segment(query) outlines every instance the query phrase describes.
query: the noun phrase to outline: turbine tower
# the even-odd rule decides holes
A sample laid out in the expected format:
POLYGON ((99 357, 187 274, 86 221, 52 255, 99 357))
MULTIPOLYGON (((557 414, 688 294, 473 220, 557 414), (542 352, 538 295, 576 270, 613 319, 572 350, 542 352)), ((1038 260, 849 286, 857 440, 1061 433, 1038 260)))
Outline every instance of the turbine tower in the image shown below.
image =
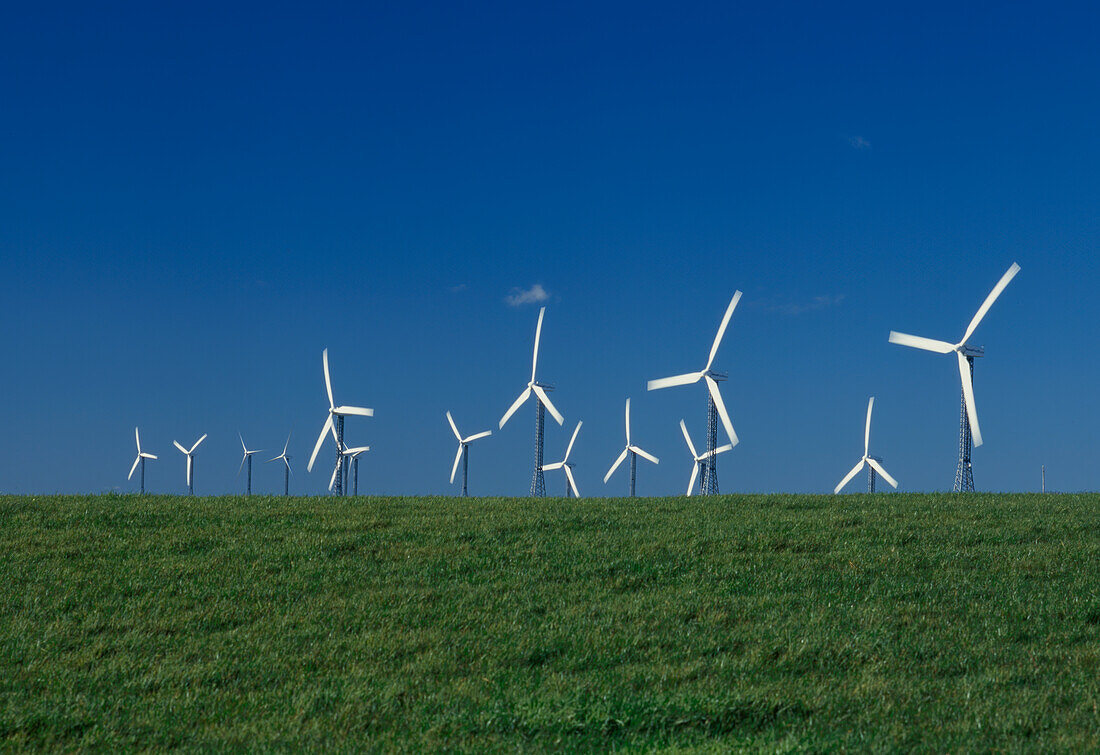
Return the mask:
POLYGON ((149 453, 143 452, 141 448, 139 431, 135 426, 135 436, 137 448, 137 455, 134 462, 127 479, 131 479, 136 469, 140 466, 141 470, 140 475, 140 492, 144 495, 145 489, 145 463, 146 459, 157 460, 157 456, 149 453))
POLYGON ((285 465, 284 482, 284 496, 289 496, 289 477, 291 473, 291 468, 289 462, 290 457, 287 453, 289 442, 291 436, 288 433, 288 438, 282 453, 278 456, 266 462, 269 463, 280 460, 283 460, 285 465))
POLYGON ((564 423, 564 418, 553 405, 548 396, 548 392, 553 390, 553 386, 541 383, 536 380, 538 352, 545 307, 541 307, 539 314, 534 343, 531 378, 526 387, 500 420, 498 429, 502 429, 506 422, 533 393, 536 397, 535 438, 535 452, 534 467, 530 494, 535 497, 541 497, 545 495, 543 456, 545 417, 544 411, 548 411, 560 426, 564 423))
POLYGON ((462 497, 468 496, 467 482, 468 462, 468 446, 472 441, 492 435, 492 431, 485 431, 463 438, 459 432, 450 412, 446 411, 446 417, 452 430, 459 443, 450 478, 450 483, 453 484, 460 461, 462 462, 462 497))
POLYGON ((186 468, 186 478, 188 489, 188 494, 193 496, 193 478, 194 454, 199 445, 205 440, 208 434, 203 434, 190 449, 187 449, 177 441, 173 441, 174 446, 185 455, 187 461, 186 468))
POLYGON ((876 472, 893 487, 897 488, 897 481, 889 475, 881 464, 882 460, 880 457, 874 457, 869 454, 869 439, 872 413, 874 402, 873 395, 869 400, 867 410, 865 426, 865 448, 863 456, 857 464, 841 481, 834 490, 834 494, 838 493, 866 465, 868 469, 868 493, 875 493, 876 472))
POLYGON ((356 447, 345 449, 344 455, 350 458, 353 471, 352 477, 353 479, 353 490, 352 495, 358 497, 358 476, 359 456, 363 453, 370 450, 369 446, 362 447, 356 447))
MULTIPOLYGON (((323 351, 323 368, 326 391, 329 403, 328 415, 319 435, 306 470, 311 471, 326 435, 331 432, 336 444, 336 466, 337 470, 341 469, 344 458, 343 451, 346 447, 344 441, 344 417, 351 415, 373 417, 374 409, 351 406, 336 406, 334 401, 330 375, 327 347, 323 351)), ((338 496, 344 494, 342 477, 337 474, 336 479, 330 488, 338 496)))
POLYGON ((564 457, 562 461, 545 465, 541 468, 544 472, 562 468, 567 479, 567 483, 565 491, 565 497, 568 498, 571 492, 574 498, 580 498, 579 493, 572 472, 572 468, 576 465, 569 461, 570 454, 583 422, 578 422, 567 448, 564 457))
POLYGON ((605 484, 624 460, 629 456, 630 460, 630 497, 635 497, 636 463, 636 458, 640 456, 655 464, 659 464, 659 459, 651 455, 639 447, 631 443, 630 430, 630 399, 626 398, 625 419, 626 446, 610 468, 604 478, 605 484))
POLYGON ((1021 268, 1014 262, 991 291, 972 319, 960 342, 953 344, 947 342, 891 331, 889 337, 889 342, 944 354, 956 353, 962 388, 962 395, 960 411, 959 450, 953 491, 958 492, 974 492, 974 485, 971 461, 972 448, 982 445, 983 440, 978 422, 973 386, 974 359, 984 356, 984 348, 970 346, 967 342, 970 338, 992 305, 1021 268))
POLYGON ((252 455, 259 453, 264 449, 253 450, 249 450, 246 446, 240 433, 238 433, 241 442, 243 453, 241 464, 238 471, 238 478, 247 461, 247 480, 246 495, 251 496, 252 468, 252 455))
MULTIPOLYGON (((734 447, 732 443, 721 446, 714 449, 709 449, 702 454, 698 454, 689 436, 684 420, 680 419, 680 426, 689 450, 693 458, 693 469, 686 492, 686 496, 691 496, 697 478, 702 470, 705 474, 708 463, 716 456, 730 450, 734 447)), ((701 492, 703 492, 702 485, 700 485, 701 492)))
POLYGON ((345 447, 341 453, 341 460, 338 460, 335 464, 328 488, 331 493, 338 482, 343 477, 342 473, 350 466, 342 462, 345 458, 352 462, 355 469, 355 473, 354 477, 356 490, 355 495, 357 495, 357 482, 358 456, 362 453, 370 450, 369 446, 349 448, 345 447))
POLYGON ((707 401, 707 452, 702 455, 704 459, 700 489, 702 494, 718 494, 717 461, 717 425, 720 420, 730 440, 730 449, 739 442, 719 391, 718 381, 727 380, 728 374, 714 371, 712 367, 717 352, 733 312, 742 294, 738 289, 731 299, 713 342, 706 365, 702 371, 649 381, 647 385, 647 390, 656 390, 664 388, 692 384, 704 379, 708 390, 707 401))

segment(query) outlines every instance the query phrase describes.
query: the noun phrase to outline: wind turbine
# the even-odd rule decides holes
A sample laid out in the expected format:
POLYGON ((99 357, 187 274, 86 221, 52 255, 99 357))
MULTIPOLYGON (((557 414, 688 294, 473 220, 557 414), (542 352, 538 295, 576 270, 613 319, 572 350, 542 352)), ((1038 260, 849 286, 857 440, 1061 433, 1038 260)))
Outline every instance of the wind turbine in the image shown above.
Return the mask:
MULTIPOLYGON (((688 433, 684 420, 680 419, 680 426, 689 450, 693 457, 693 470, 689 480, 686 495, 691 496, 694 485, 701 468, 705 469, 706 465, 716 455, 730 450, 734 447, 732 443, 713 449, 709 449, 701 455, 697 453, 688 433)), ((705 494, 702 485, 700 485, 700 491, 705 494)))
POLYGON ((252 450, 250 451, 246 446, 240 433, 238 433, 241 442, 243 453, 241 464, 238 471, 238 477, 246 463, 248 468, 247 475, 247 484, 246 493, 249 497, 251 494, 252 468, 252 455, 260 452, 264 449, 252 450))
POLYGON ((208 434, 203 434, 189 450, 182 446, 179 442, 174 440, 173 443, 179 451, 185 455, 187 460, 186 473, 186 477, 188 488, 188 494, 193 496, 193 478, 194 454, 199 445, 205 440, 208 434))
POLYGON ((131 479, 136 469, 140 466, 141 470, 140 477, 140 492, 144 495, 145 489, 145 463, 146 459, 157 460, 157 456, 149 453, 143 452, 141 448, 139 431, 135 426, 135 435, 137 450, 137 455, 134 462, 127 479, 131 479))
POLYGON ((349 448, 345 446, 341 453, 341 459, 337 461, 334 467, 328 488, 331 493, 336 485, 337 481, 341 479, 342 462, 345 457, 349 457, 353 462, 355 470, 354 481, 355 479, 355 495, 357 495, 357 481, 358 457, 361 453, 371 450, 369 446, 349 448))
POLYGON ((982 445, 983 441, 979 426, 973 389, 974 358, 984 356, 984 348, 970 346, 967 342, 970 338, 992 305, 1021 268, 1014 262, 994 287, 973 317, 960 342, 953 344, 947 342, 891 331, 889 337, 889 342, 944 354, 956 353, 962 388, 962 396, 960 413, 959 454, 953 491, 974 492, 974 485, 971 462, 971 448, 982 445))
POLYGON ((539 314, 536 330, 533 353, 531 378, 526 387, 500 420, 498 429, 502 429, 506 422, 533 393, 536 397, 535 452, 534 468, 531 487, 531 495, 537 497, 545 496, 543 456, 545 417, 544 410, 548 411, 560 426, 564 423, 564 418, 553 405, 548 396, 548 391, 553 391, 553 386, 538 382, 536 376, 538 352, 545 307, 541 307, 539 314))
POLYGON ((704 455, 703 478, 700 487, 702 494, 719 494, 716 461, 717 451, 717 426, 719 418, 730 440, 731 448, 739 442, 719 391, 718 382, 727 379, 728 374, 714 371, 712 367, 717 352, 733 312, 743 293, 737 290, 731 299, 714 339, 705 367, 701 371, 649 381, 647 385, 647 390, 656 390, 664 388, 692 384, 704 379, 708 390, 707 407, 707 451, 704 455))
POLYGON ((834 494, 838 493, 847 483, 867 465, 868 469, 868 493, 875 493, 875 474, 881 475, 892 487, 897 488, 897 482, 886 471, 881 465, 882 458, 869 456, 869 438, 874 397, 871 396, 868 403, 865 427, 865 448, 864 455, 854 468, 844 477, 834 490, 834 494))
POLYGON ((359 456, 363 453, 370 450, 370 446, 364 446, 360 447, 354 447, 345 449, 343 453, 345 456, 350 457, 353 473, 353 496, 358 496, 358 474, 359 456))
POLYGON ((289 445, 290 436, 288 433, 288 438, 282 453, 278 456, 272 459, 268 460, 267 464, 279 460, 283 460, 285 465, 284 482, 284 496, 288 496, 289 492, 289 477, 291 473, 291 468, 288 459, 293 458, 286 453, 289 445))
POLYGON ((462 461, 463 476, 462 481, 462 496, 468 496, 467 483, 468 461, 468 446, 470 442, 491 435, 492 431, 485 431, 463 438, 459 432, 450 412, 446 411, 446 416, 452 430, 459 443, 459 446, 455 458, 449 483, 453 484, 460 460, 462 461))
POLYGON ((626 398, 625 419, 626 445, 624 449, 608 471, 604 478, 605 484, 620 465, 629 455, 630 461, 630 497, 635 497, 636 463, 637 456, 641 456, 655 464, 659 464, 659 459, 651 455, 639 447, 631 444, 630 433, 630 399, 626 398))
POLYGON ((564 457, 562 461, 545 465, 541 469, 544 471, 550 471, 560 468, 564 470, 567 480, 566 492, 565 497, 569 497, 571 490, 574 498, 580 498, 579 493, 571 470, 575 466, 574 463, 568 461, 573 446, 583 422, 578 422, 567 448, 564 457))
MULTIPOLYGON (((323 368, 327 395, 329 403, 328 415, 319 435, 306 470, 311 471, 322 444, 327 433, 331 432, 336 442, 336 465, 339 470, 344 458, 342 451, 345 447, 343 437, 344 417, 351 415, 373 417, 374 409, 351 406, 336 406, 334 401, 330 375, 327 347, 323 351, 323 368)), ((330 488, 336 487, 335 494, 342 495, 344 490, 341 477, 330 488)))

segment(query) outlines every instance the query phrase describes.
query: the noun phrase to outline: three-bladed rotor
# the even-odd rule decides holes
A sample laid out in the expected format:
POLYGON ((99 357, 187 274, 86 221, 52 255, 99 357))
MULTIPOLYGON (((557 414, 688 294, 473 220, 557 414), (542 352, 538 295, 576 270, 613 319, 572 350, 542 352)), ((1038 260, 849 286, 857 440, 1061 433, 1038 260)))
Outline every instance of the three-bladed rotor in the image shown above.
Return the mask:
POLYGON ((867 410, 865 426, 865 448, 863 456, 857 464, 841 481, 834 490, 835 495, 857 474, 868 464, 874 471, 896 489, 898 484, 886 471, 878 460, 869 455, 869 440, 872 412, 875 399, 872 395, 869 400, 867 410))
POLYGON ((289 434, 282 453, 278 456, 268 460, 267 463, 269 463, 280 460, 284 460, 288 472, 292 470, 288 460, 293 457, 287 454, 291 435, 289 434))
POLYGON ((148 459, 157 460, 157 456, 149 453, 143 452, 141 448, 139 431, 137 427, 135 427, 135 435, 137 451, 137 455, 131 469, 127 479, 130 480, 143 458, 144 459, 148 459))
POLYGON ((639 447, 631 443, 630 402, 630 398, 627 397, 625 407, 625 423, 626 445, 624 449, 609 469, 604 478, 605 484, 620 465, 627 458, 628 454, 632 452, 655 464, 659 464, 659 459, 645 451, 639 447))
POLYGON ((580 497, 572 472, 573 463, 569 461, 569 457, 582 425, 584 421, 579 421, 576 427, 566 450, 565 455, 562 461, 544 465, 541 467, 542 471, 549 471, 561 468, 563 469, 574 497, 580 497))
POLYGON ((263 451, 263 449, 251 450, 247 449, 247 447, 240 432, 238 434, 243 450, 243 456, 238 471, 238 476, 240 475, 245 463, 250 456, 259 453, 263 451))
MULTIPOLYGON (((345 446, 342 452, 342 457, 346 457, 353 462, 363 453, 370 450, 370 446, 353 447, 349 448, 345 446)), ((336 462, 328 488, 330 492, 333 490, 341 465, 339 461, 336 462)))
POLYGON ((502 417, 497 428, 502 429, 508 420, 533 393, 560 426, 564 423, 564 418, 551 402, 546 389, 550 387, 536 381, 539 346, 543 321, 546 307, 540 308, 536 331, 533 352, 531 377, 526 387, 502 417))
POLYGON ((466 453, 468 444, 473 441, 492 435, 492 431, 484 431, 465 437, 461 435, 456 425, 450 412, 446 411, 446 417, 451 428, 459 444, 454 461, 450 478, 450 483, 453 484, 462 456, 466 453))
POLYGON ((323 369, 327 396, 329 404, 328 415, 319 435, 306 470, 311 471, 317 456, 327 434, 331 433, 334 440, 339 443, 336 433, 334 418, 338 416, 357 416, 374 417, 374 409, 351 406, 335 406, 330 374, 327 347, 323 351, 323 369))
POLYGON ((173 440, 173 444, 179 451, 185 455, 187 461, 186 472, 186 481, 189 488, 192 484, 193 470, 193 455, 201 443, 207 438, 207 434, 203 434, 194 444, 190 449, 185 448, 177 441, 173 440))
POLYGON ((681 418, 680 426, 688 448, 693 458, 693 469, 686 492, 686 496, 691 496, 701 466, 703 462, 712 457, 730 450, 734 447, 734 444, 729 443, 716 448, 712 451, 707 451, 702 454, 697 452, 687 431, 685 422, 681 418))

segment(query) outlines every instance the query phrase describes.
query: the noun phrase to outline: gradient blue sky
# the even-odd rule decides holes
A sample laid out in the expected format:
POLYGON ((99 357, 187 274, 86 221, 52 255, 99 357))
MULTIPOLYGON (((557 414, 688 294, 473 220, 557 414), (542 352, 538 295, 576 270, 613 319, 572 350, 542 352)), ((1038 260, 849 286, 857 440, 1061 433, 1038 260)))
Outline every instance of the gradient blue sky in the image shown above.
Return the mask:
MULTIPOLYGON (((829 491, 860 456, 866 397, 877 395, 872 445, 905 490, 949 490, 954 473, 959 384, 952 358, 887 344, 890 329, 954 341, 1011 261, 1023 268, 972 340, 988 349, 975 374, 985 444, 973 456, 980 490, 1037 490, 1043 463, 1052 489, 1097 488, 1100 204, 1100 12, 1095 4, 638 3, 257 5, 190 3, 21 4, 7 9, 0 31, 0 356, 0 491, 21 493, 127 490, 135 424, 159 460, 147 469, 150 491, 183 492, 185 460, 170 444, 211 434, 197 456, 197 493, 240 491, 238 434, 275 455, 292 429, 293 492, 323 492, 330 466, 305 474, 304 463, 325 415, 320 350, 329 346, 338 402, 374 406, 376 418, 348 420, 348 441, 374 447, 361 464, 361 489, 381 493, 445 493, 455 444, 443 414, 451 409, 465 434, 493 427, 527 381, 537 304, 509 306, 508 294, 540 284, 548 294, 541 372, 567 422, 547 432, 547 460, 559 456, 577 419, 585 421, 574 455, 582 495, 626 493, 623 472, 604 487, 602 476, 623 445, 622 402, 633 396, 635 440, 662 460, 638 466, 641 494, 681 493, 692 466, 676 424, 682 416, 701 441, 704 403, 702 386, 646 393, 645 380, 700 368, 731 293, 745 291, 715 365, 731 374, 723 392, 742 442, 719 463, 722 491, 829 491)), ((526 494, 530 479, 531 407, 473 449, 469 471, 474 494, 526 494)), ((281 491, 282 474, 275 464, 256 469, 256 491, 281 491)))

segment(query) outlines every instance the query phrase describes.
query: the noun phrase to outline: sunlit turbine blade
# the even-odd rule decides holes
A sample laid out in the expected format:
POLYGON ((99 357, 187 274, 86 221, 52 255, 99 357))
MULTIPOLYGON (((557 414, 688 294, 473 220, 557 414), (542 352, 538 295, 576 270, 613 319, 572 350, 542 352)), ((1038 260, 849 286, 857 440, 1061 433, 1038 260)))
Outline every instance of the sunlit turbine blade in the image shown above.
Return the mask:
POLYGON ((127 478, 129 480, 131 479, 138 466, 142 458, 139 454, 135 459, 129 474, 127 478))
POLYGON ((690 452, 691 452, 693 459, 697 459, 698 455, 693 444, 686 428, 685 422, 681 418, 680 423, 681 429, 690 452))
POLYGON ((202 437, 197 440, 195 444, 191 448, 189 453, 193 453, 202 442, 208 437, 206 433, 202 437))
POLYGON ((247 450, 242 457, 241 463, 240 463, 237 476, 239 477, 245 463, 249 456, 247 450))
POLYGON ((155 460, 159 458, 157 456, 146 452, 143 452, 138 455, 142 458, 150 459, 155 460))
POLYGON ((897 489, 897 481, 889 475, 881 465, 875 459, 868 457, 867 461, 875 471, 893 487, 897 489))
POLYGON ((564 470, 567 478, 572 491, 575 498, 580 498, 578 489, 571 471, 570 467, 566 466, 565 465, 564 470))
POLYGON ((465 449, 465 447, 460 444, 456 453, 450 477, 450 483, 453 484, 459 464, 465 449))
POLYGON ((535 385, 532 388, 547 410, 560 426, 564 423, 564 418, 561 414, 551 402, 547 393, 541 386, 535 385))
POLYGON ((508 420, 528 398, 531 393, 531 388, 529 385, 519 396, 503 416, 499 422, 498 429, 502 428, 508 420))
POLYGON ((492 431, 485 431, 472 435, 460 441, 464 443, 469 443, 480 438, 487 437, 492 435, 492 431))
POLYGON ((625 405, 625 423, 626 441, 627 445, 630 445, 630 398, 627 398, 625 405))
POLYGON ((1019 272, 1020 268, 1018 264, 1014 262, 992 290, 976 313, 969 325, 961 342, 963 345, 967 342, 992 305, 1015 276, 1019 272))
POLYGON ((659 464, 659 459, 645 451, 639 447, 633 445, 629 447, 629 450, 655 464, 659 464))
POLYGON ((698 475, 700 464, 698 460, 693 460, 693 470, 689 480, 689 482, 686 493, 687 496, 691 496, 693 488, 695 484, 698 475))
POLYGON ((705 371, 709 370, 713 362, 733 312, 742 294, 738 289, 733 296, 728 306, 720 325, 710 351, 705 371))
POLYGON ((351 406, 340 406, 333 409, 333 413, 340 415, 349 415, 370 417, 374 417, 374 410, 371 408, 367 408, 351 406))
POLYGON ((647 381, 647 390, 656 390, 676 386, 692 384, 696 382, 703 376, 704 372, 696 372, 670 377, 647 381))
POLYGON ((288 438, 284 446, 284 449, 282 455, 285 456, 289 445, 289 441, 291 437, 291 434, 288 434, 288 438))
POLYGON ((328 488, 330 492, 333 490, 336 478, 339 473, 341 464, 339 459, 335 464, 328 488))
POLYGON ((539 314, 536 331, 533 352, 531 382, 535 381, 538 353, 541 334, 542 325, 545 311, 545 307, 541 307, 539 314))
POLYGON ((283 457, 284 462, 286 465, 287 470, 292 474, 293 473, 287 457, 283 457))
POLYGON ((715 456, 722 453, 732 450, 734 444, 727 444, 717 447, 713 452, 709 452, 704 453, 701 459, 706 459, 713 455, 715 456))
POLYGON ((861 459, 853 468, 840 482, 834 489, 834 494, 838 494, 852 478, 854 478, 863 468, 865 463, 865 459, 861 459))
POLYGON ((867 411, 865 429, 865 452, 864 456, 867 456, 869 452, 869 437, 872 412, 874 401, 873 395, 869 400, 867 411))
POLYGON ((446 417, 455 436, 460 442, 462 442, 462 438, 450 412, 448 410, 446 413, 446 417))
POLYGON ((357 456, 362 453, 370 450, 370 446, 364 446, 362 447, 353 447, 347 448, 341 453, 345 456, 357 456))
POLYGON ((135 427, 135 437, 137 448, 137 450, 140 454, 141 449, 140 444, 140 440, 139 431, 137 427, 135 427))
POLYGON ((173 444, 181 453, 188 454, 188 453, 187 449, 177 442, 178 441, 173 440, 173 444))
POLYGON ((624 449, 612 465, 603 479, 605 485, 614 472, 626 458, 628 454, 628 450, 624 448, 624 449))
POLYGON ((239 438, 243 449, 245 454, 247 454, 248 450, 243 440, 243 437, 239 431, 238 436, 239 438))
POLYGON ((192 477, 193 459, 189 454, 186 458, 187 460, 186 477, 187 485, 190 487, 192 484, 192 477))
POLYGON ((318 438, 307 466, 307 471, 311 472, 317 456, 326 436, 333 427, 332 415, 330 413, 326 419, 318 438))
POLYGON ((568 461, 572 449, 576 439, 583 424, 583 421, 579 421, 576 427, 569 443, 566 450, 565 454, 564 461, 568 461))
POLYGON ((893 331, 891 331, 889 337, 889 342, 892 343, 940 353, 949 353, 955 350, 955 346, 946 342, 912 335, 893 331))
POLYGON ((974 447, 981 446, 983 441, 978 423, 976 407, 970 370, 968 360, 961 352, 957 354, 963 394, 974 447))
POLYGON ((564 462, 555 462, 557 463, 545 464, 540 468, 544 471, 549 471, 564 467, 564 462))
POLYGON ((732 423, 726 409, 716 381, 708 375, 705 379, 707 386, 715 405, 717 412, 730 440, 732 445, 736 445, 739 440, 733 428, 732 423))
POLYGON ((323 368, 327 395, 331 409, 335 406, 331 384, 327 347, 323 351, 323 368))

